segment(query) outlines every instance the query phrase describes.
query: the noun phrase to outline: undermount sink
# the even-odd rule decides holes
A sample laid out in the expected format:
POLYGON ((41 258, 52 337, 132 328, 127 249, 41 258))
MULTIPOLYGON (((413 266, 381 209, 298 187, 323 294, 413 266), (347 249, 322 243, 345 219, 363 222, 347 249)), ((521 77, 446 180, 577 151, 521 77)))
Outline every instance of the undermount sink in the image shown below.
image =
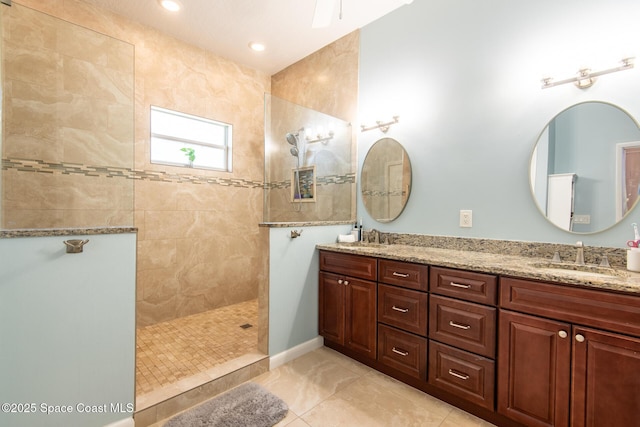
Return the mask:
POLYGON ((575 275, 590 277, 598 276, 596 277, 620 278, 625 279, 629 277, 629 273, 625 270, 614 269, 614 268, 601 267, 597 265, 579 265, 571 263, 554 262, 550 261, 546 261, 544 262, 537 262, 531 265, 534 266, 532 267, 550 270, 560 270, 575 275))

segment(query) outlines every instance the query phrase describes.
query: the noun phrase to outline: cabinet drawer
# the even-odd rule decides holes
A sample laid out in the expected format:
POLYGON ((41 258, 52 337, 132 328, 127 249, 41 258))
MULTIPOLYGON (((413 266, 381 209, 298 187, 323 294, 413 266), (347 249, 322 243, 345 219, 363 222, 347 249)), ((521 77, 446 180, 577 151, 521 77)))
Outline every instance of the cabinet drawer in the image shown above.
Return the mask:
POLYGON ((496 305, 497 295, 497 276, 487 274, 437 267, 431 267, 430 276, 430 291, 434 293, 480 303, 492 305, 496 305))
POLYGON ((419 335, 427 336, 427 319, 428 297, 426 293, 380 284, 378 286, 378 321, 394 326, 419 335))
POLYGON ((491 358, 495 358, 496 314, 496 309, 494 308, 435 295, 431 295, 430 301, 429 338, 434 339, 491 358))
POLYGON ((618 294, 611 292, 572 287, 565 285, 521 279, 501 277, 500 306, 511 310, 534 314, 554 319, 633 335, 640 336, 640 296, 618 294))
POLYGON ((324 251, 320 251, 320 270, 341 274, 373 281, 377 281, 377 266, 376 259, 364 256, 324 251))
POLYGON ((429 383, 446 391, 490 410, 494 410, 494 393, 495 383, 494 379, 495 365, 494 361, 437 342, 429 341, 429 383))
POLYGON ((378 326, 378 360, 388 366, 422 380, 426 381, 427 363, 427 339, 380 324, 378 326))
POLYGON ((417 290, 428 291, 428 266, 398 261, 384 260, 379 260, 379 281, 385 283, 404 287, 417 290))

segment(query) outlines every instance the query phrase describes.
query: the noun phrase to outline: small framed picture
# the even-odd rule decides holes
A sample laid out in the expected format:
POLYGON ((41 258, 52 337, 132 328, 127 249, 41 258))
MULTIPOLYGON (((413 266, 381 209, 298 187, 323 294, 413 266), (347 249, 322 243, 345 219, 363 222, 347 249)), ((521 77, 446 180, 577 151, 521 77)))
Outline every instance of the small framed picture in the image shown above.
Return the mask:
POLYGON ((291 191, 291 198, 292 202, 316 202, 316 197, 315 191, 316 185, 316 181, 315 166, 310 166, 292 170, 291 191))

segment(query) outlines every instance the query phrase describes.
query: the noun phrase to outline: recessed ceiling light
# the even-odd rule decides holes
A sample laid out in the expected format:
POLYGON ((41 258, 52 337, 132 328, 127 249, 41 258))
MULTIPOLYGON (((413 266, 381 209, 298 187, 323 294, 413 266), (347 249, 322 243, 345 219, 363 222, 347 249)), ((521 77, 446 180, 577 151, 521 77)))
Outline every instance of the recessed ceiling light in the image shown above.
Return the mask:
POLYGON ((179 1, 175 0, 158 0, 158 2, 164 9, 169 11, 171 12, 175 12, 179 11, 182 7, 181 3, 179 1))
POLYGON ((265 45, 261 43, 257 42, 252 42, 248 44, 250 45, 249 46, 252 50, 260 52, 265 50, 265 45))

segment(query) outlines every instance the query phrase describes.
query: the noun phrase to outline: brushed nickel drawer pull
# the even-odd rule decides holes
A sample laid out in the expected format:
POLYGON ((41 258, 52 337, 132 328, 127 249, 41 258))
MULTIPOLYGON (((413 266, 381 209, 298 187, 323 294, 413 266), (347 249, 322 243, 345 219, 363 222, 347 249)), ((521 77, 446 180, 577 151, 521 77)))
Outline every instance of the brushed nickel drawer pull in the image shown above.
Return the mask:
POLYGON ((396 307, 395 305, 391 307, 393 310, 398 311, 403 313, 407 313, 409 310, 408 308, 404 308, 396 307))
POLYGON ((408 356, 409 354, 410 353, 399 349, 396 349, 396 347, 393 347, 392 350, 393 352, 402 356, 408 356))
POLYGON ((471 285, 465 284, 461 284, 454 282, 450 282, 450 286, 466 289, 472 288, 471 287, 471 285))
POLYGON ((471 377, 470 376, 465 374, 461 374, 456 372, 451 369, 449 369, 448 373, 453 376, 459 379, 466 380, 467 380, 471 377))
POLYGON ((392 274, 392 275, 398 277, 407 278, 411 275, 408 274, 400 273, 394 271, 392 274))
POLYGON ((453 321, 449 321, 449 325, 457 328, 467 330, 471 328, 471 326, 469 325, 465 325, 457 323, 453 321))

